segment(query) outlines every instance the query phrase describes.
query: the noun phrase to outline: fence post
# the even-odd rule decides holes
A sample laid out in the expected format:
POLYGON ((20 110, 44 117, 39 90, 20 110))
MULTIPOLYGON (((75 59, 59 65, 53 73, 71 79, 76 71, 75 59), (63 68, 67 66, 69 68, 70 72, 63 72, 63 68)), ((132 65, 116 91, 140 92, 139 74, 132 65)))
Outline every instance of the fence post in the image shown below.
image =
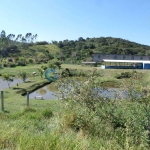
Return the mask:
POLYGON ((1 93, 1 110, 4 111, 4 95, 2 90, 1 93))
POLYGON ((26 101, 28 107, 29 105, 29 92, 27 92, 27 94, 26 101))

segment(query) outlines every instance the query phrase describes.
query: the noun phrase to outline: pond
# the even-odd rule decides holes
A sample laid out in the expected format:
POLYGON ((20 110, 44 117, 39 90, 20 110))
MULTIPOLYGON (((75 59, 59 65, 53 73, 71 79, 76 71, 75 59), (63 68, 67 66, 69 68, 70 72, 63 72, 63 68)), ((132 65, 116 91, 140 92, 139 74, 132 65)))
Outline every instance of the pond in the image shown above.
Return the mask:
MULTIPOLYGON (((45 99, 43 100, 50 99, 48 100, 53 99, 57 99, 59 98, 55 96, 56 94, 55 92, 57 91, 53 89, 53 85, 49 84, 50 85, 47 85, 29 94, 29 98, 34 99, 45 99)), ((126 92, 116 88, 107 88, 103 89, 98 89, 98 93, 97 96, 100 97, 102 96, 106 98, 124 99, 125 98, 128 96, 126 92)), ((66 93, 68 93, 67 90, 66 93)))
MULTIPOLYGON (((0 79, 0 91, 5 90, 3 89, 9 88, 7 81, 2 79, 1 77, 0 79)), ((10 87, 21 83, 23 81, 21 80, 22 79, 16 78, 12 81, 14 82, 10 82, 10 87)))
POLYGON ((52 85, 50 84, 48 85, 47 85, 29 94, 29 98, 34 99, 36 99, 38 97, 42 97, 42 99, 57 99, 57 98, 54 94, 56 93, 53 91, 56 91, 52 89, 52 85))

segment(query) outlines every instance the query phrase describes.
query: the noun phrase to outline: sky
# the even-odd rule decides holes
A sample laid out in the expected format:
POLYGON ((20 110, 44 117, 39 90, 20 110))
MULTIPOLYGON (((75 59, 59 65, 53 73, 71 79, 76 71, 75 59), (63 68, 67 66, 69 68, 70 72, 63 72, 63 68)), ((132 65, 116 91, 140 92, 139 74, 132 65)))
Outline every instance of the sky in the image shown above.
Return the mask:
POLYGON ((120 38, 146 45, 150 45, 150 0, 0 0, 0 33, 3 29, 7 35, 11 33, 16 35, 20 34, 24 35, 27 33, 37 34, 38 36, 37 41, 46 41, 50 42, 53 41, 72 40, 76 40, 80 37, 86 38, 101 37, 111 37, 120 38))

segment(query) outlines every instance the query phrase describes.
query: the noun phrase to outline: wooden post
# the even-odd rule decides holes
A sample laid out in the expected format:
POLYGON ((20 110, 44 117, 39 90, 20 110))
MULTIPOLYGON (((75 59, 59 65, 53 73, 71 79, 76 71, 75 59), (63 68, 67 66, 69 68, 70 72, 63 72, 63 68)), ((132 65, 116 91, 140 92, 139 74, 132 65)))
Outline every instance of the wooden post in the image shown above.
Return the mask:
POLYGON ((27 104, 27 108, 29 105, 29 92, 27 92, 26 102, 27 104))
POLYGON ((4 95, 2 90, 1 93, 1 110, 4 111, 4 95))

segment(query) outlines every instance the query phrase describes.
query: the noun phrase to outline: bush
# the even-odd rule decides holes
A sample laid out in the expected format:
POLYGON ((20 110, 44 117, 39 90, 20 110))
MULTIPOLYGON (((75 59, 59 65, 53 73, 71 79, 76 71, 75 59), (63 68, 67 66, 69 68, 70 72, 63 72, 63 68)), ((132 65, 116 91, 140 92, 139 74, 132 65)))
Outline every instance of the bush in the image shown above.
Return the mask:
MULTIPOLYGON (((59 79, 58 85, 59 93, 63 99, 64 105, 64 112, 62 115, 63 119, 62 120, 63 129, 67 130, 69 128, 73 130, 74 132, 78 132, 82 131, 83 134, 91 138, 95 137, 100 138, 104 140, 111 141, 111 140, 116 141, 121 148, 122 149, 139 146, 143 145, 143 146, 147 147, 148 141, 148 133, 147 135, 148 125, 147 120, 150 120, 149 113, 149 104, 143 105, 138 102, 139 97, 136 97, 136 101, 131 101, 129 93, 136 89, 136 84, 132 85, 131 91, 127 91, 128 97, 123 100, 118 100, 116 95, 120 95, 119 90, 115 96, 109 98, 103 96, 103 87, 99 87, 99 84, 95 82, 95 77, 99 76, 95 72, 88 77, 86 82, 81 80, 82 79, 78 77, 66 78, 59 79), (148 111, 148 114, 144 113, 148 111), (147 109, 145 112, 145 107, 147 109)), ((130 73, 126 72, 121 74, 123 78, 129 77, 132 79, 128 80, 131 88, 131 84, 134 80, 137 82, 136 78, 131 78, 130 73)), ((145 97, 140 97, 140 100, 145 104, 149 99, 145 97)), ((125 87, 125 89, 130 89, 127 87, 125 87)), ((146 92, 148 90, 142 89, 146 92)), ((150 129, 149 134, 150 136, 150 129)))
POLYGON ((32 58, 29 58, 28 61, 28 63, 32 64, 34 61, 32 58))
POLYGON ((42 115, 46 118, 50 118, 54 115, 53 114, 52 110, 47 108, 48 109, 45 109, 42 113, 42 115))
POLYGON ((26 81, 27 77, 28 76, 26 72, 23 72, 19 71, 19 76, 23 81, 24 83, 26 81))
POLYGON ((16 64, 12 62, 9 62, 7 65, 7 67, 16 67, 16 64))
POLYGON ((129 72, 122 72, 121 74, 117 74, 116 73, 115 78, 119 79, 126 78, 130 78, 131 77, 131 73, 129 72))
POLYGON ((4 67, 8 67, 8 64, 4 63, 3 66, 4 67))

